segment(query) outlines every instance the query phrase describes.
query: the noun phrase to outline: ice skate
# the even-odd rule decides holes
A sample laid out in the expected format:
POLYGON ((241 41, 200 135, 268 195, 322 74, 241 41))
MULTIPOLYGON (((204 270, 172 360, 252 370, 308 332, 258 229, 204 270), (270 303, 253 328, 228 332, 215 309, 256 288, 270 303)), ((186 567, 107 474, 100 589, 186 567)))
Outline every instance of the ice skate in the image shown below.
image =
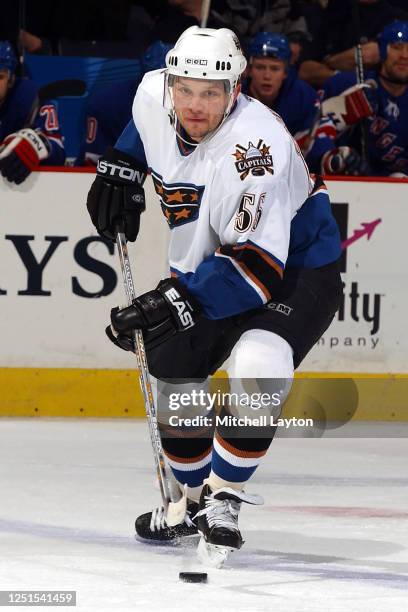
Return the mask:
POLYGON ((138 538, 147 541, 152 541, 165 543, 189 536, 196 535, 198 533, 196 521, 192 519, 198 510, 198 503, 188 500, 186 513, 183 521, 177 525, 169 526, 166 520, 165 511, 163 507, 157 507, 151 512, 140 515, 135 522, 135 529, 138 538))
POLYGON ((222 567, 230 552, 240 549, 244 542, 238 526, 238 516, 242 502, 259 505, 263 503, 262 497, 257 495, 249 495, 227 487, 212 491, 207 483, 202 490, 199 505, 199 510, 196 515, 198 530, 201 535, 197 553, 202 563, 213 567, 222 567))

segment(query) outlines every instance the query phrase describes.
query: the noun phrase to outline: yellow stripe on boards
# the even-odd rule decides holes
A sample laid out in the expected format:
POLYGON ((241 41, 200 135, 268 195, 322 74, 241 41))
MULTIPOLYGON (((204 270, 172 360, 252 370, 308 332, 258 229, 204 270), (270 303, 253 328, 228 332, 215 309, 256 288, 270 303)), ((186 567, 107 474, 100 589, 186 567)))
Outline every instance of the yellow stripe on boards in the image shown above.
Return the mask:
POLYGON ((0 416, 90 417, 112 418, 117 417, 143 417, 145 413, 137 370, 72 369, 26 368, 19 369, 5 368, 0 370, 0 416))
MULTIPOLYGON (((1 368, 0 373, 0 417, 28 417, 32 416, 55 417, 97 417, 106 418, 145 417, 145 410, 136 370, 71 369, 33 368, 1 368)), ((324 419, 329 421, 362 420, 387 421, 408 421, 408 374, 326 373, 302 373, 296 375, 290 396, 284 407, 283 416, 288 417, 324 419)), ((225 378, 226 374, 220 371, 214 379, 225 378)))

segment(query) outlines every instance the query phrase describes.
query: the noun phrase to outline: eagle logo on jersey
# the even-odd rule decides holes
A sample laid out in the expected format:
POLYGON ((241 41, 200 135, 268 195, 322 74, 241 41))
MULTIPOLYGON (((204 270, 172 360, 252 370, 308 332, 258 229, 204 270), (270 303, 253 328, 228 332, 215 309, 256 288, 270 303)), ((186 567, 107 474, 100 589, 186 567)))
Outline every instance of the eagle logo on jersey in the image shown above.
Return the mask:
POLYGON ((254 176, 263 176, 267 172, 274 175, 273 160, 270 151, 270 146, 267 146, 261 138, 256 146, 250 141, 247 148, 246 148, 239 144, 236 145, 236 151, 232 155, 236 158, 235 166, 242 181, 250 174, 254 176))
POLYGON ((162 210, 170 229, 194 221, 198 218, 200 205, 205 187, 182 183, 168 184, 164 183, 162 177, 152 170, 151 174, 156 192, 159 197, 162 210))

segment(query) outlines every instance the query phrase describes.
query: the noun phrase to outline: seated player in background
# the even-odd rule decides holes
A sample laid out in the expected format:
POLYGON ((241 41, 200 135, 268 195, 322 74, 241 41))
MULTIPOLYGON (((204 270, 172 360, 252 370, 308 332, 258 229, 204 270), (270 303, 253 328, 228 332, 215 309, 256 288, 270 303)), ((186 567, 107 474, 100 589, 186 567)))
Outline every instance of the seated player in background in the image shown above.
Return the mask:
MULTIPOLYGON (((167 70, 147 73, 138 89, 133 106, 133 118, 116 144, 98 163, 97 176, 88 194, 87 207, 98 233, 113 241, 119 221, 128 240, 136 240, 144 200, 142 186, 149 166, 154 186, 171 234, 169 253, 170 275, 154 289, 135 299, 131 307, 112 309, 108 336, 118 347, 133 351, 132 330, 142 329, 150 375, 163 383, 164 411, 168 410, 169 391, 191 391, 191 381, 205 381, 230 356, 228 375, 233 390, 244 389, 246 379, 266 390, 277 389, 282 406, 290 390, 294 371, 332 321, 342 294, 338 262, 341 251, 339 234, 323 182, 311 179, 302 155, 280 117, 259 102, 240 93, 240 78, 247 64, 236 35, 229 29, 201 29, 195 26, 185 31, 166 58, 167 70)), ((169 427, 159 410, 163 448, 181 491, 186 484, 188 504, 184 522, 169 528, 163 507, 143 515, 136 520, 137 535, 148 540, 165 541, 200 531, 206 552, 239 549, 243 543, 237 521, 241 502, 256 504, 261 500, 243 491, 269 448, 276 428, 272 427, 255 435, 252 427, 223 426, 169 427)), ((198 412, 211 417, 206 407, 190 405, 184 411, 192 417, 198 412)), ((224 415, 240 414, 244 405, 223 405, 224 415)))
POLYGON ((65 152, 56 107, 51 101, 40 104, 38 97, 39 87, 30 79, 16 78, 15 73, 17 62, 14 52, 9 42, 3 40, 0 44, 0 172, 8 181, 18 184, 22 183, 39 164, 48 165, 64 165, 65 159, 65 152))
MULTIPOLYGON (((99 89, 89 100, 86 112, 86 135, 85 140, 81 146, 76 165, 95 165, 108 146, 113 146, 132 117, 132 103, 141 79, 117 81, 108 87, 99 89)), ((147 72, 165 67, 165 56, 172 45, 157 40, 146 51, 141 58, 141 68, 142 76, 147 72)))
POLYGON ((258 100, 279 114, 302 149, 304 136, 309 134, 315 121, 319 106, 319 99, 316 92, 310 85, 298 78, 296 70, 290 66, 291 51, 289 41, 285 35, 276 33, 262 32, 254 37, 249 46, 249 61, 248 78, 243 84, 243 92, 258 100))
POLYGON ((387 0, 329 0, 325 8, 321 26, 314 34, 311 44, 302 52, 299 70, 299 76, 316 88, 321 88, 326 80, 332 76, 338 71, 347 71, 355 69, 355 46, 359 40, 361 46, 364 69, 372 69, 377 65, 380 59, 377 37, 384 27, 396 20, 408 20, 408 11, 395 6, 387 0), (357 11, 357 23, 353 14, 353 8, 357 11))
POLYGON ((356 85, 356 72, 340 73, 328 79, 324 86, 324 99, 322 105, 322 123, 329 120, 336 129, 329 148, 323 156, 320 170, 326 174, 365 174, 383 176, 408 176, 408 22, 397 21, 386 26, 378 38, 380 61, 378 69, 366 72, 366 84, 362 87, 356 85), (364 136, 356 126, 365 122, 367 160, 361 160, 362 147, 361 140, 364 136))

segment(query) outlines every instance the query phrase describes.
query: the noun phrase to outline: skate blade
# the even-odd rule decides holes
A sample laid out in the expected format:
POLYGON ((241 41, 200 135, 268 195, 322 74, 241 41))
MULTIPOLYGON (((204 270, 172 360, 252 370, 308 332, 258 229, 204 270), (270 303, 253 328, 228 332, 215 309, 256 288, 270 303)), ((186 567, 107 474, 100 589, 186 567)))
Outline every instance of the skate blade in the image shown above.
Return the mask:
POLYGON ((209 567, 218 568, 222 568, 230 553, 234 551, 235 549, 231 547, 222 546, 213 544, 206 542, 203 536, 202 536, 198 545, 197 552, 198 558, 202 564, 209 567))
POLYGON ((172 539, 166 540, 158 540, 141 536, 135 533, 134 537, 135 541, 144 544, 154 547, 176 548, 180 547, 187 548, 195 548, 197 540, 197 534, 186 535, 182 536, 178 536, 172 539))

